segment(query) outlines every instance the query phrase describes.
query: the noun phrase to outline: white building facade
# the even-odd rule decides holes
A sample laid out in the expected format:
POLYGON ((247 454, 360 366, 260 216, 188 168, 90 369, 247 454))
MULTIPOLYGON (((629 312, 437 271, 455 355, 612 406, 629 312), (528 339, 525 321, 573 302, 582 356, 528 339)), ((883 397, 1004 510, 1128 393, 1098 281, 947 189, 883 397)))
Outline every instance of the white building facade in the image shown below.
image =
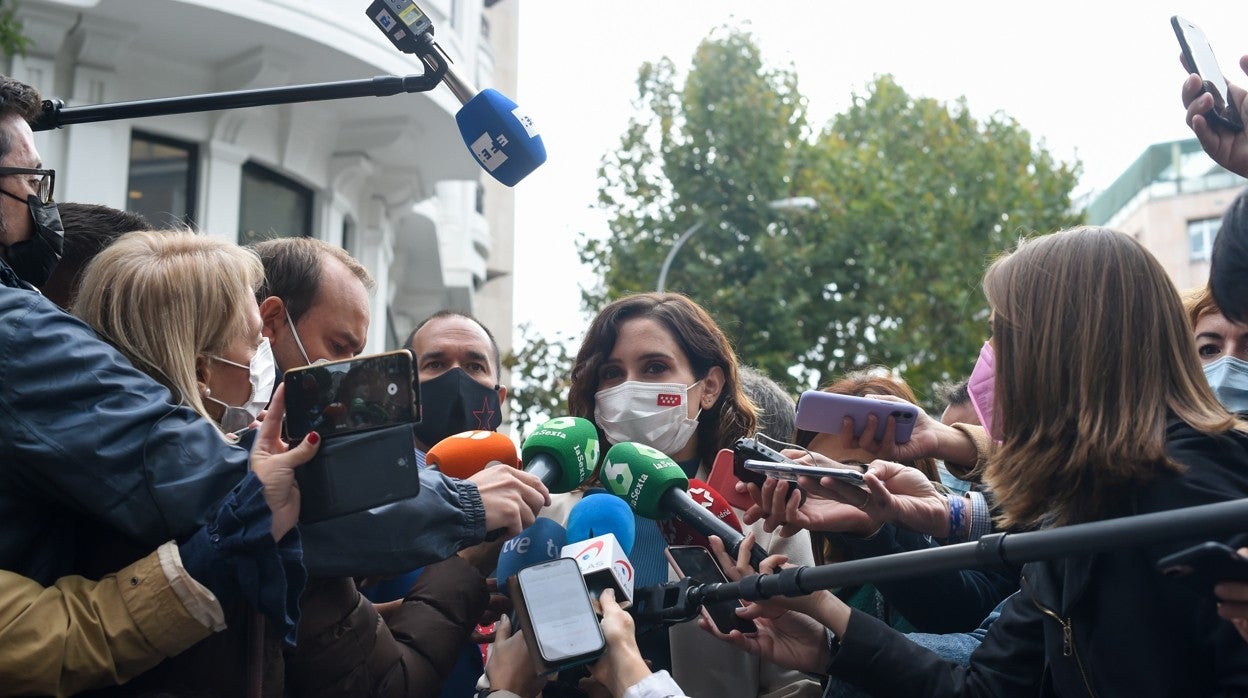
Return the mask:
MULTIPOLYGON (((46 167, 57 170, 57 200, 101 204, 145 213, 157 225, 182 220, 201 232, 244 243, 274 235, 309 235, 343 247, 366 266, 378 281, 366 351, 375 352, 400 346, 416 322, 444 306, 478 315, 508 351, 512 332, 511 283, 514 200, 512 191, 484 175, 463 144, 453 117, 461 105, 443 85, 431 91, 78 124, 35 134, 46 167)), ((369 0, 22 0, 16 13, 32 46, 7 64, 7 73, 66 103, 67 119, 78 106, 424 73, 420 59, 397 51, 364 14, 369 0)), ((517 0, 424 0, 419 4, 433 22, 436 39, 465 79, 515 95, 517 0)))

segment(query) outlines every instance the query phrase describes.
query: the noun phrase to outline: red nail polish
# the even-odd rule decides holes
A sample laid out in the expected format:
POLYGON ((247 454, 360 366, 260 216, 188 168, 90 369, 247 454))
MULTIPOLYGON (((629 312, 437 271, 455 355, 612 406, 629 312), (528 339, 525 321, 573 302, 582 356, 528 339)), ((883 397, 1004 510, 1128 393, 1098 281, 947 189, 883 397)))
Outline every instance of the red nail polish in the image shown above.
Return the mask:
POLYGON ((312 432, 308 434, 307 439, 312 445, 318 444, 320 440, 320 435, 316 432, 312 432))

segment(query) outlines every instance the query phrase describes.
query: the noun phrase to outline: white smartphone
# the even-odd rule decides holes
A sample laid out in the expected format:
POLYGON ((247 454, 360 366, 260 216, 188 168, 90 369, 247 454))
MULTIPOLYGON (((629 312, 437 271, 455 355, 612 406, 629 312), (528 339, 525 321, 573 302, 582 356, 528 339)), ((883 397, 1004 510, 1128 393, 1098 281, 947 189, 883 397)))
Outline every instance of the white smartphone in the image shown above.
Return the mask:
POLYGON ((559 558, 522 568, 513 578, 518 588, 514 590, 516 607, 530 649, 539 665, 539 673, 548 673, 592 661, 602 654, 605 648, 605 641, 578 564, 572 558, 559 558))
POLYGON ((862 473, 856 470, 788 463, 778 463, 767 461, 749 459, 745 461, 745 467, 750 470, 773 478, 791 481, 796 481, 799 475, 806 475, 817 478, 826 477, 831 477, 865 489, 866 485, 862 473))

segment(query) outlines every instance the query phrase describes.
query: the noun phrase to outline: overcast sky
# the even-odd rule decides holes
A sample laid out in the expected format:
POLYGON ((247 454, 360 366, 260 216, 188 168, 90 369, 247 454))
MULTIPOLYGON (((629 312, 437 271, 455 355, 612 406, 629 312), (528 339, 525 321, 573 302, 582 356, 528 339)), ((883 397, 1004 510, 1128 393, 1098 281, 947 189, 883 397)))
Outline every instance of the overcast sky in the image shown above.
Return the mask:
POLYGON ((1248 3, 1240 1, 1165 3, 1149 0, 1129 2, 853 2, 826 0, 743 2, 736 0, 512 0, 520 2, 520 81, 516 101, 539 123, 549 160, 517 186, 515 322, 530 320, 543 332, 563 331, 579 339, 588 321, 579 311, 579 286, 589 279, 576 258, 576 234, 608 235, 605 216, 596 209, 597 169, 604 153, 616 148, 632 110, 637 70, 642 63, 669 56, 683 75, 688 70, 695 47, 717 26, 740 26, 754 33, 768 65, 796 67, 800 91, 808 98, 810 122, 816 128, 847 107, 852 93, 861 93, 875 74, 891 73, 908 93, 949 102, 965 95, 972 114, 981 118, 999 110, 1013 117, 1062 160, 1081 159, 1084 172, 1077 194, 1102 190, 1152 143, 1188 137, 1178 93, 1184 77, 1169 17, 1177 11, 1204 29, 1229 80, 1246 83, 1237 58, 1248 51, 1248 3))

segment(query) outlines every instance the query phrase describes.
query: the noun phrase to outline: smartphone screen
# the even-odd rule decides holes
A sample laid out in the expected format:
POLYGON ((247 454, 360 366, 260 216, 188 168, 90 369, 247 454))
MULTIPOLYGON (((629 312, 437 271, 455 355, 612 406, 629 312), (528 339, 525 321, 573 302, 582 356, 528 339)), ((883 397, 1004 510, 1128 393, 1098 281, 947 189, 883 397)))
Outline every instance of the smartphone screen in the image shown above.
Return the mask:
POLYGON ((559 667, 569 661, 593 656, 602 651, 605 643, 577 562, 569 558, 560 558, 521 569, 517 575, 530 621, 532 632, 543 661, 559 667))
MULTIPOLYGON (((706 548, 699 546, 669 546, 666 550, 669 560, 677 574, 690 578, 699 583, 720 583, 728 581, 718 564, 706 548)), ((703 609, 720 632, 726 634, 733 628, 745 633, 752 633, 758 630, 751 620, 738 618, 734 610, 743 606, 738 600, 726 600, 704 604, 703 609)))
POLYGON ((287 435, 294 440, 300 440, 313 430, 326 438, 349 433, 415 421, 414 377, 411 356, 407 351, 396 351, 343 361, 325 363, 290 370, 285 375, 287 416, 286 421, 287 435))

